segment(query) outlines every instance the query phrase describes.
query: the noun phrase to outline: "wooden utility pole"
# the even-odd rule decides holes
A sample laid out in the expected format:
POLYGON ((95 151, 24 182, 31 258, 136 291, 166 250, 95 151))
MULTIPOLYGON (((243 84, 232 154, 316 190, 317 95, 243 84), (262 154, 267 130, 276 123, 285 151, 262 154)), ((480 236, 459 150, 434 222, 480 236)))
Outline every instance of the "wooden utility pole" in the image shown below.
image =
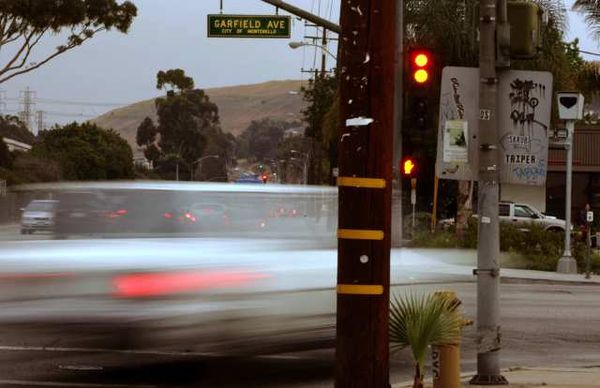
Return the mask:
POLYGON ((340 123, 342 127, 339 145, 339 206, 336 364, 335 387, 389 388, 388 312, 389 306, 389 267, 391 240, 391 196, 394 108, 395 1, 349 0, 341 2, 340 71, 340 123))

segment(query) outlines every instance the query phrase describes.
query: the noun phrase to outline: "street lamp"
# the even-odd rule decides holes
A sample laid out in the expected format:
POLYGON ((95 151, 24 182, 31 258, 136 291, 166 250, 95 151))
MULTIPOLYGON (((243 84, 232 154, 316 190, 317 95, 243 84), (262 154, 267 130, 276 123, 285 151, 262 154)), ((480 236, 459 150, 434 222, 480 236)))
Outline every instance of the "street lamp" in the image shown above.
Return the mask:
POLYGON ((292 149, 288 151, 292 154, 300 155, 302 158, 302 160, 293 157, 289 159, 292 160, 297 160, 302 162, 303 164, 303 181, 305 185, 308 184, 308 167, 310 160, 310 153, 306 153, 292 149))
POLYGON ((212 155, 208 155, 200 158, 193 162, 192 163, 192 172, 193 170, 192 178, 195 178, 197 169, 194 169, 194 165, 199 163, 198 169, 202 168, 201 167, 201 163, 206 159, 212 158, 216 158, 216 159, 220 158, 220 155, 214 154, 212 155))
POLYGON ((325 47, 324 46, 312 43, 299 41, 292 41, 288 43, 288 44, 290 48, 295 49, 306 46, 311 46, 319 48, 325 53, 332 57, 333 59, 337 61, 337 57, 333 54, 325 47))

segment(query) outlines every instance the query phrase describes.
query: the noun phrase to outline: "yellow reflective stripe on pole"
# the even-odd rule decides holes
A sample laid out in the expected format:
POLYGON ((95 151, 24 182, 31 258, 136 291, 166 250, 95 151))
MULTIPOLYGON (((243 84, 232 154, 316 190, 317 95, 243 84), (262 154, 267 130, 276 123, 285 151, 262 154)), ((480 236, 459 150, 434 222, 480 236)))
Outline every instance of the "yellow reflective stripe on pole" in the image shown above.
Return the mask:
POLYGON ((346 177, 337 177, 337 186, 347 187, 366 188, 370 188, 381 189, 386 187, 386 183, 385 179, 375 178, 346 177))
POLYGON ((366 285, 344 284, 337 284, 337 294, 356 295, 382 295, 384 290, 383 285, 366 285))
POLYGON ((384 232, 380 230, 369 230, 347 229, 338 229, 337 236, 338 238, 343 239, 369 240, 384 240, 384 232))

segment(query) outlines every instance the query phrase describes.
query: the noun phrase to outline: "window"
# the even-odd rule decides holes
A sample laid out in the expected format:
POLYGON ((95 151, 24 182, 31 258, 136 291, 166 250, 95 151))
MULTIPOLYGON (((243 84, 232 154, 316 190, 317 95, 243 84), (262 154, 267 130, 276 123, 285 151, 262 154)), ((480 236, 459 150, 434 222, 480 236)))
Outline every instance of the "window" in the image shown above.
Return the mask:
POLYGON ((500 204, 499 207, 499 216, 506 216, 506 217, 510 216, 510 205, 508 204, 500 204))
POLYGON ((515 217, 519 217, 530 218, 534 215, 534 212, 530 209, 528 207, 519 205, 515 205, 515 217))

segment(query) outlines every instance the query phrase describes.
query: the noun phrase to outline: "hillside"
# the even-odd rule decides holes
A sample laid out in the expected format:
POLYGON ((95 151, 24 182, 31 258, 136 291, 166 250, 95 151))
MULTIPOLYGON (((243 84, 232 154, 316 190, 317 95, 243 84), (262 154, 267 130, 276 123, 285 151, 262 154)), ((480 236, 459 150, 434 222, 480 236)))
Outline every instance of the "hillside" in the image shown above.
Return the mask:
MULTIPOLYGON (((267 117, 289 121, 300 120, 304 104, 300 93, 301 81, 285 80, 287 81, 274 81, 258 84, 206 89, 208 96, 219 108, 221 124, 224 131, 239 135, 252 121, 267 117)), ((135 143, 135 138, 137 127, 146 116, 156 119, 154 99, 150 99, 110 111, 92 120, 97 124, 105 128, 112 128, 121 134, 130 144, 135 151, 138 147, 135 143)))

